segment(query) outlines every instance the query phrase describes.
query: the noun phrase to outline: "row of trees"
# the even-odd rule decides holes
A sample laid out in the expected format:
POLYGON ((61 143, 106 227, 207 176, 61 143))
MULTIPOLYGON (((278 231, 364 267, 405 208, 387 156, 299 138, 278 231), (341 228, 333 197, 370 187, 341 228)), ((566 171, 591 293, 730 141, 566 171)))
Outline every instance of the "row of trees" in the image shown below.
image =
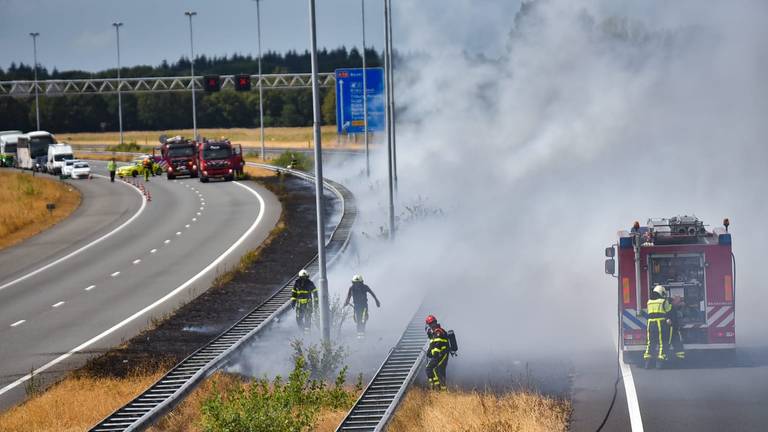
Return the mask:
MULTIPOLYGON (((118 130, 118 107, 116 95, 83 95, 40 98, 40 120, 42 129, 59 132, 93 132, 118 130)), ((191 127, 191 93, 183 92, 162 93, 122 94, 123 125, 125 130, 158 130, 191 127)), ((223 91, 216 93, 197 93, 197 121, 199 127, 259 127, 259 95, 255 88, 250 92, 223 91)), ((264 90, 264 122, 266 126, 306 126, 312 123, 311 89, 264 90)), ((17 129, 26 131, 35 129, 35 98, 20 99, 5 97, 0 100, 0 130, 17 129)), ((195 61, 196 74, 218 74, 257 73, 257 60, 250 56, 234 55, 230 57, 198 57, 195 61)), ((284 54, 268 53, 264 56, 262 67, 264 73, 296 73, 310 71, 309 54, 290 51, 284 54)), ((360 67, 362 60, 357 49, 348 50, 344 47, 334 50, 323 50, 317 54, 321 71, 330 72, 338 68, 360 67)), ((183 58, 174 63, 163 62, 158 66, 136 66, 121 70, 122 77, 161 76, 181 76, 189 73, 189 59, 183 58)), ((93 73, 78 71, 48 71, 42 68, 37 71, 39 79, 71 79, 95 77, 116 77, 115 69, 93 73)), ((321 89, 323 120, 326 124, 335 124, 335 88, 321 89)), ((11 64, 8 70, 0 70, 0 80, 30 80, 33 76, 32 66, 11 64)), ((381 64, 379 53, 372 49, 366 51, 368 63, 372 68, 381 64)))

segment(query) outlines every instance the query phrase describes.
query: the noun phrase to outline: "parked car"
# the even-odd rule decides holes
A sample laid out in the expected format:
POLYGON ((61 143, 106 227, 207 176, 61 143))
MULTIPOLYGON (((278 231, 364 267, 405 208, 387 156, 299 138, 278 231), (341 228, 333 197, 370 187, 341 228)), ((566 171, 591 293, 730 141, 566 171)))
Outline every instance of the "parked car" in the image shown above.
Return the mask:
POLYGON ((72 172, 71 177, 76 179, 83 178, 87 179, 90 178, 91 172, 90 166, 89 166, 88 162, 79 160, 74 163, 72 168, 72 172))
POLYGON ((62 175, 68 176, 72 177, 72 169, 73 167, 75 162, 81 162, 78 160, 70 159, 72 160, 68 160, 64 161, 64 165, 62 167, 62 175))
MULTIPOLYGON (((129 165, 122 166, 117 169, 117 175, 122 178, 125 177, 136 177, 144 174, 145 169, 143 165, 143 159, 137 158, 129 165)), ((153 170, 155 175, 162 175, 162 169, 159 165, 153 164, 153 170)))
POLYGON ((37 172, 46 173, 47 171, 47 155, 43 155, 36 158, 32 167, 33 172, 37 172))

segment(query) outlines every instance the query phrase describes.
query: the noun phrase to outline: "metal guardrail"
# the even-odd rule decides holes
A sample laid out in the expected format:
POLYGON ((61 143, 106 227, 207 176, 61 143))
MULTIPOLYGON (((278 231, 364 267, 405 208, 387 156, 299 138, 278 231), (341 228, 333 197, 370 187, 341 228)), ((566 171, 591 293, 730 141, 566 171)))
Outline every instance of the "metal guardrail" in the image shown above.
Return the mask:
MULTIPOLYGON (((172 409, 199 384, 225 363, 228 357, 246 341, 267 326, 275 318, 281 315, 290 305, 291 289, 294 277, 264 302, 247 314, 236 323, 217 337, 179 363, 149 388, 130 402, 117 410, 89 430, 96 432, 136 431, 145 429, 172 409)), ((333 263, 347 247, 357 215, 357 209, 354 197, 350 191, 337 183, 326 180, 324 186, 340 198, 342 205, 342 217, 330 236, 326 250, 329 257, 329 264, 333 263)), ((292 175, 314 183, 314 177, 304 172, 286 169, 269 165, 248 163, 252 165, 292 175)), ((316 274, 318 269, 317 256, 304 267, 312 274, 316 274)))
POLYGON ((339 426, 336 432, 352 431, 377 432, 382 431, 389 421, 424 360, 426 350, 428 345, 422 319, 424 313, 420 310, 414 316, 396 345, 390 352, 360 397, 339 426))
MULTIPOLYGON (((45 96, 59 96, 89 94, 113 94, 118 92, 118 86, 121 93, 146 93, 191 91, 193 85, 196 90, 204 91, 203 76, 178 76, 175 77, 105 78, 48 80, 42 80, 34 81, 30 80, 0 81, 0 96, 23 97, 35 96, 35 88, 39 94, 45 96)), ((252 85, 252 90, 257 90, 260 81, 263 89, 311 88, 311 73, 295 73, 293 74, 275 74, 251 75, 252 85)), ((320 87, 329 87, 335 85, 335 73, 319 73, 318 78, 320 87)), ((234 88, 235 75, 220 75, 222 90, 234 88)))

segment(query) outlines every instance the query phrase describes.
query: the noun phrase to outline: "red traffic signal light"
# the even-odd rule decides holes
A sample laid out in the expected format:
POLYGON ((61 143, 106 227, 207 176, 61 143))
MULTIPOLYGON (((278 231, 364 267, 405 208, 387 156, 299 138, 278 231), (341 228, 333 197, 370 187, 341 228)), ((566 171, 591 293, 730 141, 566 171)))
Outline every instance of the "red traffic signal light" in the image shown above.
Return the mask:
POLYGON ((205 91, 215 92, 220 90, 220 77, 217 75, 207 75, 203 77, 203 82, 205 91))
POLYGON ((234 82, 236 91, 251 91, 251 80, 250 75, 245 74, 241 74, 235 76, 234 82))

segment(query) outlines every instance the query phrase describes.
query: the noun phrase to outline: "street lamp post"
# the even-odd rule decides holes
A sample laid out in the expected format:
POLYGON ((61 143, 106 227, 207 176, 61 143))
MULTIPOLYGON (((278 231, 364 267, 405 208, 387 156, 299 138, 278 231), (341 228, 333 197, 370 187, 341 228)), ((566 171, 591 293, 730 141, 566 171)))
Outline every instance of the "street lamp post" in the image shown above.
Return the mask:
POLYGON ((388 190, 388 194, 389 238, 394 239, 395 232, 394 213, 393 173, 393 152, 392 154, 393 144, 392 129, 391 125, 393 121, 392 114, 390 109, 391 99, 391 94, 390 90, 392 85, 389 70, 391 67, 391 59, 389 55, 390 48, 389 27, 388 23, 390 11, 389 2, 384 0, 385 38, 385 51, 384 55, 385 69, 386 104, 385 109, 387 132, 388 190))
POLYGON ((38 66, 36 50, 36 39, 40 33, 38 32, 34 32, 30 33, 33 39, 33 47, 34 69, 34 79, 35 97, 36 119, 36 130, 40 130, 39 100, 38 91, 38 77, 37 72, 38 66))
POLYGON ((390 86, 388 87, 390 92, 390 111, 392 138, 392 165, 394 189, 396 195, 398 186, 397 165, 396 138, 396 123, 394 85, 394 76, 393 49, 392 12, 391 0, 385 0, 389 7, 389 16, 387 21, 388 29, 388 44, 389 48, 388 52, 389 68, 389 78, 390 86))
POLYGON ((122 146, 124 141, 123 136, 122 112, 121 91, 121 78, 120 45, 119 30, 123 23, 121 22, 115 22, 111 24, 115 27, 117 39, 117 79, 118 81, 117 86, 118 102, 119 124, 119 128, 120 136, 119 141, 122 146))
POLYGON ((255 0, 257 8, 257 23, 258 45, 258 73, 259 103, 260 125, 261 156, 261 160, 265 160, 265 141, 264 128, 263 105, 263 95, 262 72, 262 58, 261 35, 260 12, 260 0, 255 0))
POLYGON ((198 136, 196 124, 196 110, 195 87, 194 62, 195 57, 194 57, 193 34, 192 20, 193 16, 198 14, 194 11, 186 11, 185 14, 189 19, 190 41, 190 47, 191 55, 190 59, 191 67, 191 79, 190 83, 192 88, 192 108, 193 130, 193 134, 195 142, 199 141, 198 140, 198 136))
POLYGON ((330 343, 330 317, 327 280, 326 272, 325 237, 325 227, 322 165, 320 103, 319 98, 319 93, 317 51, 315 0, 309 0, 311 47, 312 92, 313 100, 313 129, 315 146, 314 148, 316 187, 317 233, 319 280, 319 291, 322 337, 324 343, 330 343))
POLYGON ((362 37, 362 54, 363 76, 363 99, 364 121, 364 140, 366 163, 366 176, 370 177, 369 145, 368 115, 367 74, 366 56, 365 9, 364 4, 365 0, 361 0, 362 37))

